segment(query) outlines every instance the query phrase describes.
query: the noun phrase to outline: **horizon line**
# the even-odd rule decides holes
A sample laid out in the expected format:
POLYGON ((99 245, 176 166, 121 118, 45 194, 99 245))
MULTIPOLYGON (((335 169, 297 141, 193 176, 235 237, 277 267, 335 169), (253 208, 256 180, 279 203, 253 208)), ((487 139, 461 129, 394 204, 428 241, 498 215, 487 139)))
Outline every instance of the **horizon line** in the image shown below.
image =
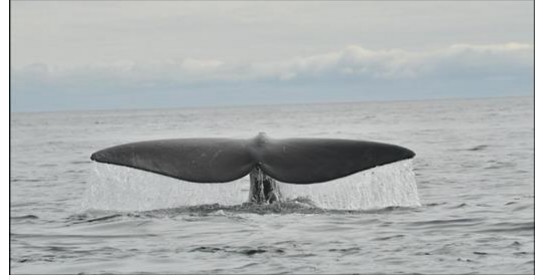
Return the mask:
POLYGON ((115 108, 78 109, 42 110, 27 110, 13 111, 11 108, 11 101, 9 113, 22 114, 58 113, 67 112, 89 112, 112 111, 141 111, 164 110, 191 109, 215 109, 232 108, 255 107, 264 107, 268 106, 272 107, 281 106, 312 105, 328 105, 354 103, 380 103, 403 102, 414 102, 435 101, 458 100, 496 99, 533 97, 535 100, 535 94, 532 92, 531 94, 523 95, 491 96, 477 96, 471 97, 459 96, 453 97, 449 96, 430 98, 396 99, 367 100, 337 101, 320 101, 312 102, 270 103, 266 104, 262 103, 231 105, 196 105, 169 107, 165 107, 157 106, 153 107, 115 108))

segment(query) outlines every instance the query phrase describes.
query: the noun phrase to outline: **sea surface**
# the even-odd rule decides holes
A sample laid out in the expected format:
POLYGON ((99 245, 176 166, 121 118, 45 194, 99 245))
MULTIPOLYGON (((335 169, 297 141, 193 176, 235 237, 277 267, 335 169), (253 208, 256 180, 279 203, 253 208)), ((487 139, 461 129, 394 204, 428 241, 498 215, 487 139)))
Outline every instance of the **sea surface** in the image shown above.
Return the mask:
POLYGON ((11 114, 10 218, 10 266, 12 274, 534 274, 534 115, 532 96, 509 98, 237 107, 107 111, 85 111, 11 114), (357 139, 397 144, 416 151, 416 158, 363 172, 351 181, 336 180, 315 186, 283 185, 286 200, 279 204, 258 206, 245 203, 249 184, 246 179, 227 184, 193 184, 137 170, 92 162, 89 154, 104 148, 129 142, 167 138, 210 137, 250 138, 259 132, 266 132, 270 138, 309 137, 357 139))

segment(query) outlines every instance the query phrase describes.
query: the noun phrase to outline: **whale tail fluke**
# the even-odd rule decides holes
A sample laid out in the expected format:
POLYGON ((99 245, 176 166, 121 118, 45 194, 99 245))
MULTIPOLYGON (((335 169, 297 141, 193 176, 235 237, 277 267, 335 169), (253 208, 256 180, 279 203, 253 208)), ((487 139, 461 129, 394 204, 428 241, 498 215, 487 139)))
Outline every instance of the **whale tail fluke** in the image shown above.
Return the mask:
POLYGON ((308 184, 332 180, 343 177, 378 166, 414 157, 415 153, 408 149, 395 145, 373 142, 338 139, 315 139, 309 138, 271 139, 262 134, 252 139, 203 138, 158 140, 132 143, 116 146, 95 152, 91 157, 93 161, 130 167, 192 182, 205 183, 216 183, 232 181, 245 176, 258 166, 267 176, 279 181, 296 184, 308 184))

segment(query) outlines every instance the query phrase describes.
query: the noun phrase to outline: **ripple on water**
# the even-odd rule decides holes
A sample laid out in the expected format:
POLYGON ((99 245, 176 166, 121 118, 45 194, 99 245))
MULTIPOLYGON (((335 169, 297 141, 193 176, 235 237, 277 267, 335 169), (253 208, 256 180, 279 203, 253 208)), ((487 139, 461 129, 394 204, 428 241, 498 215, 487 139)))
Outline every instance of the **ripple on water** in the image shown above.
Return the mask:
POLYGON ((483 233, 493 233, 514 232, 524 232, 526 231, 533 232, 535 228, 535 223, 533 222, 521 222, 517 223, 513 222, 506 222, 502 223, 497 223, 489 224, 489 225, 485 227, 485 229, 478 230, 478 232, 483 233))
POLYGON ((286 250, 281 248, 265 247, 255 247, 257 248, 249 247, 233 247, 229 246, 219 247, 200 246, 189 250, 189 252, 216 253, 225 253, 240 254, 250 256, 257 254, 269 253, 274 254, 284 254, 286 250))

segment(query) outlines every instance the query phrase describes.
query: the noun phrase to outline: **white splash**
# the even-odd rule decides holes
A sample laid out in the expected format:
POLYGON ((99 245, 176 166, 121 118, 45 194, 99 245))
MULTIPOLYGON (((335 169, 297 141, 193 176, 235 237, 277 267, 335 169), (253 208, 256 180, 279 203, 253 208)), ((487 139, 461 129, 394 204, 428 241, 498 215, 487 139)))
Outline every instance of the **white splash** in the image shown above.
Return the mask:
POLYGON ((131 168, 107 164, 95 163, 95 174, 93 182, 83 200, 83 208, 90 209, 128 211, 141 211, 207 204, 237 205, 247 201, 250 183, 248 175, 238 180, 226 183, 193 183, 131 168))
POLYGON ((280 191, 284 199, 292 199, 300 197, 308 198, 318 207, 326 209, 351 210, 362 210, 383 208, 392 206, 413 207, 420 206, 414 172, 412 168, 412 160, 404 160, 397 162, 377 167, 346 177, 327 182, 307 185, 290 184, 279 182, 280 191))
MULTIPOLYGON (((225 206, 242 204, 248 200, 250 183, 249 176, 227 183, 210 183, 206 184, 189 182, 138 170, 109 164, 95 163, 95 174, 93 182, 83 200, 83 208, 90 209, 126 211, 141 211, 218 203, 225 206)), ((306 198, 311 200, 313 205, 325 209, 352 210, 362 210, 375 209, 393 206, 413 207, 420 206, 414 172, 412 168, 412 160, 405 160, 374 168, 346 177, 327 182, 307 185, 300 185, 278 182, 283 201, 287 199, 306 198)))

